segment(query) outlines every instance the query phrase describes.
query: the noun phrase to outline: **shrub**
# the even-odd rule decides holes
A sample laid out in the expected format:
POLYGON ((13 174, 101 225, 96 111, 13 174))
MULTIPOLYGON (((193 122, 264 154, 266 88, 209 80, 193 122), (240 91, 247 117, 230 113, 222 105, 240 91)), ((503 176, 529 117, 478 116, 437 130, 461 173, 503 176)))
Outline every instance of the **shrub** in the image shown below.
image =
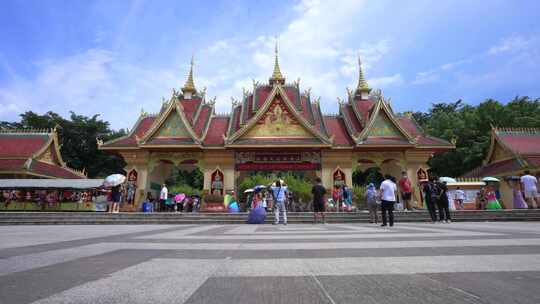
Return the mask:
POLYGON ((201 194, 201 190, 197 189, 185 184, 181 184, 179 185, 175 185, 170 187, 169 189, 169 193, 173 194, 179 193, 183 193, 189 196, 194 195, 199 195, 201 194))
POLYGON ((356 204, 357 209, 365 209, 367 208, 367 204, 365 200, 366 186, 362 186, 356 185, 353 187, 354 201, 356 204))

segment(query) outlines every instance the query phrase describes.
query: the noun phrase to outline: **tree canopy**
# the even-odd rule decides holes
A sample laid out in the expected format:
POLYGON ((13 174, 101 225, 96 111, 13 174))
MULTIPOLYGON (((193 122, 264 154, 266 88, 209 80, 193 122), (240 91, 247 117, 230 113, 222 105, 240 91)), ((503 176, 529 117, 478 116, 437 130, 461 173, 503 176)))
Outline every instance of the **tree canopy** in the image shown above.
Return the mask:
POLYGON ((540 99, 532 99, 528 97, 517 97, 505 104, 490 98, 475 106, 467 105, 461 100, 451 103, 436 103, 426 112, 416 112, 412 115, 427 134, 448 140, 456 139, 456 149, 451 151, 434 155, 429 161, 430 168, 440 176, 460 176, 481 165, 489 147, 491 126, 500 127, 540 128, 540 99))

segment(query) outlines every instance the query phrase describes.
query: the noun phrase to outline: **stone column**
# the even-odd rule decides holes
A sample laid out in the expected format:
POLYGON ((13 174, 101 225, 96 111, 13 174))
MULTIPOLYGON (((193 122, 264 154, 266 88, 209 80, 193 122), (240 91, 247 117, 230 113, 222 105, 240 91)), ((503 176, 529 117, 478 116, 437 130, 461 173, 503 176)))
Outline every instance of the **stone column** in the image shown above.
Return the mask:
POLYGON ((336 169, 340 169, 345 175, 345 182, 348 186, 352 186, 352 175, 353 169, 352 152, 349 150, 345 151, 321 151, 322 160, 322 164, 321 177, 323 184, 324 188, 331 189, 333 186, 333 175, 336 169))
POLYGON ((407 151, 405 154, 407 161, 407 173, 412 182, 413 186, 413 202, 417 207, 422 208, 424 207, 422 202, 423 202, 421 195, 423 195, 421 190, 418 186, 418 182, 417 173, 419 169, 423 169, 426 173, 429 168, 427 162, 431 156, 431 152, 407 151))

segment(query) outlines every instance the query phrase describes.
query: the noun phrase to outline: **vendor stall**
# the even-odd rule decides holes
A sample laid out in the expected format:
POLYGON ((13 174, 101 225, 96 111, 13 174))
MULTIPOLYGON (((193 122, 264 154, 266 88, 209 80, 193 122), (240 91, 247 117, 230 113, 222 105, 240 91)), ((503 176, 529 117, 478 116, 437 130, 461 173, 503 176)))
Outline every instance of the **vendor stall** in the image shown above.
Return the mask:
POLYGON ((0 179, 0 211, 96 211, 96 203, 97 199, 100 195, 100 190, 103 183, 103 179, 0 179))

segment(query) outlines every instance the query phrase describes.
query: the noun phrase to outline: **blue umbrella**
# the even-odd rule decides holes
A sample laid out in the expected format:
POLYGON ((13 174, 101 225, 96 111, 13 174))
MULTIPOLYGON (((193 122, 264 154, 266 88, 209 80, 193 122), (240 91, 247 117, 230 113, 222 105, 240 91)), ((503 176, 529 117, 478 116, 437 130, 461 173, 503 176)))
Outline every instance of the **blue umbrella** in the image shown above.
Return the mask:
POLYGON ((265 221, 266 216, 266 212, 264 208, 260 207, 254 209, 252 209, 249 214, 248 217, 248 223, 251 224, 263 224, 265 221))

